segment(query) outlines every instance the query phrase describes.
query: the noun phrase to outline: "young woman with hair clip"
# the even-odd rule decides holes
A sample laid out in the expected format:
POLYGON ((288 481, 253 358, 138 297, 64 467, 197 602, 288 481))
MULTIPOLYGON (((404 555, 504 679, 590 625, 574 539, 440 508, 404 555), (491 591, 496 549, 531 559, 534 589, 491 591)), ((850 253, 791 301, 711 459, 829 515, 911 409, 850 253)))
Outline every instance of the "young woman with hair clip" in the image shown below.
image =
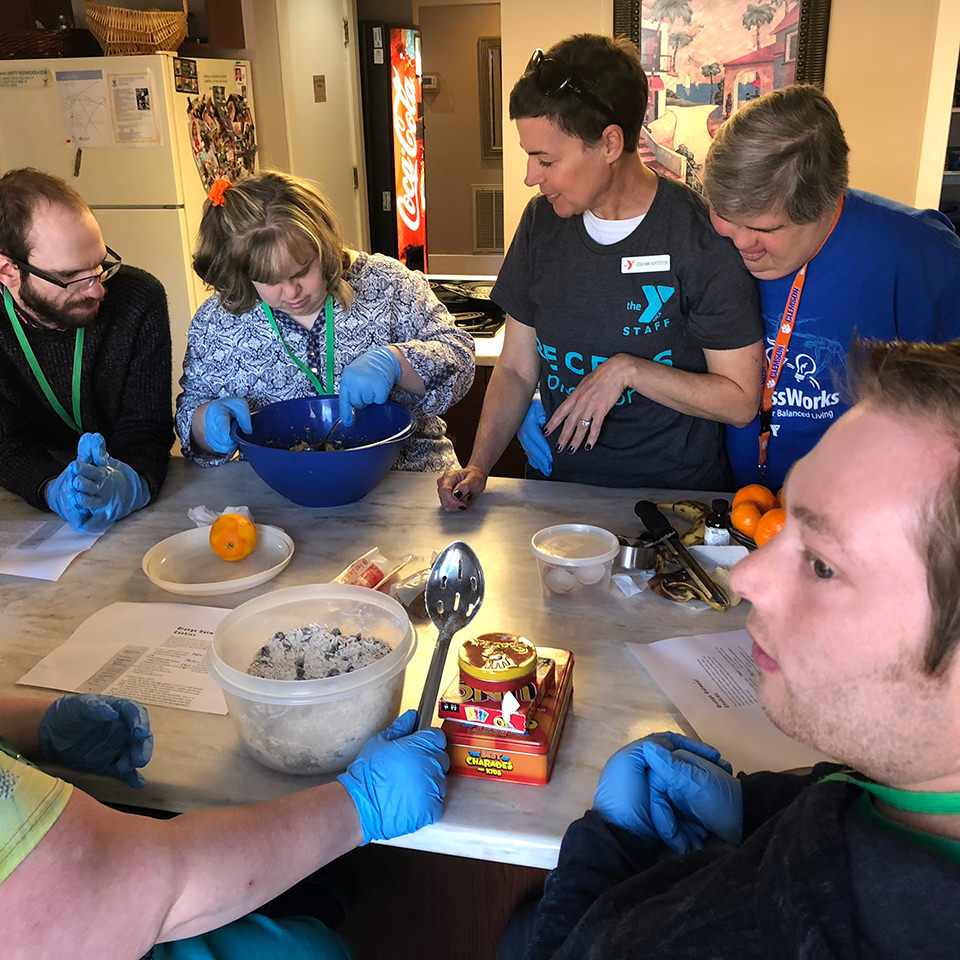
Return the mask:
POLYGON ((232 423, 249 432, 251 410, 279 400, 316 394, 339 394, 344 425, 351 425, 356 410, 391 398, 415 411, 417 428, 401 449, 396 469, 441 471, 458 465, 440 415, 465 395, 474 376, 474 347, 471 335, 457 329, 423 275, 386 256, 353 251, 344 246, 332 207, 312 183, 273 171, 235 184, 217 180, 203 214, 194 264, 197 274, 216 291, 199 309, 191 324, 177 407, 177 428, 184 456, 208 467, 231 459, 238 448, 231 436, 232 423))

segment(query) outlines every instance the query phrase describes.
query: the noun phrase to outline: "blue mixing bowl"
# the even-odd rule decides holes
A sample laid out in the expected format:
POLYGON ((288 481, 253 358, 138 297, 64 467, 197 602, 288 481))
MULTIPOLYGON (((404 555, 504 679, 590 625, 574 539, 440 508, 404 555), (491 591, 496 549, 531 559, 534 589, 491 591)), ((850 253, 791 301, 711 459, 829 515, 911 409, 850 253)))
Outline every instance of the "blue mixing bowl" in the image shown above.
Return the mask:
POLYGON ((350 503, 365 497, 388 472, 396 460, 402 442, 413 432, 415 417, 408 409, 395 402, 369 406, 356 412, 354 422, 350 427, 337 426, 329 440, 343 445, 336 450, 290 450, 300 443, 319 444, 340 416, 338 397, 325 395, 291 399, 270 404, 252 413, 252 433, 236 435, 240 450, 260 477, 274 490, 295 503, 310 507, 331 507, 350 503))

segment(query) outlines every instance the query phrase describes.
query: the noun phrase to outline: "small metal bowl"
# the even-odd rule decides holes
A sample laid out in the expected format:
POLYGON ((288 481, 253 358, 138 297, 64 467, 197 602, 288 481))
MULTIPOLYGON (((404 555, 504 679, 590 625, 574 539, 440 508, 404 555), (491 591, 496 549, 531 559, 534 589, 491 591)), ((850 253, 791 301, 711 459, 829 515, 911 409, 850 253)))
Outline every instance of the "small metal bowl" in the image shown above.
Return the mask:
POLYGON ((626 570, 653 569, 655 562, 656 551, 651 545, 653 540, 646 535, 634 538, 617 535, 620 548, 616 564, 620 568, 626 570))

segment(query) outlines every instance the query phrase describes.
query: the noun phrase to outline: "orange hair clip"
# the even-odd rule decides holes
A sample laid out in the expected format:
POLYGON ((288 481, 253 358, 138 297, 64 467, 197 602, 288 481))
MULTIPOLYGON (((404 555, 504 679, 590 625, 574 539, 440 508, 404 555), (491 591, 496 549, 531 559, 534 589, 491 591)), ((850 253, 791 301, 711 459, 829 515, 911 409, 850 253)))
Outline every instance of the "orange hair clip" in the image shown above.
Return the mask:
POLYGON ((213 206, 224 206, 224 194, 232 185, 230 181, 224 178, 219 178, 214 181, 208 195, 210 201, 213 206))

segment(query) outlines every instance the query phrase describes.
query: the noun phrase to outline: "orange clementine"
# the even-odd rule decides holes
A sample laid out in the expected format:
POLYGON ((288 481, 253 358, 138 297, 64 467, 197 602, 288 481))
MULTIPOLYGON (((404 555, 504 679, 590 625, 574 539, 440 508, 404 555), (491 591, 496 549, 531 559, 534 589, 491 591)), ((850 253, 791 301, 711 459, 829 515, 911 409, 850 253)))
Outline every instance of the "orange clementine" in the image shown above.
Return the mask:
POLYGON ((761 514, 776 507, 776 499, 772 491, 764 485, 754 483, 746 485, 737 491, 732 502, 733 508, 745 501, 754 501, 760 509, 761 514))
POLYGON ((778 491, 776 495, 775 502, 776 507, 781 508, 785 508, 786 504, 784 494, 784 487, 781 486, 778 491))
POLYGON ((257 542, 257 532, 255 524, 244 516, 236 513, 228 513, 217 518, 211 526, 209 537, 210 545, 216 555, 227 561, 238 561, 252 554, 257 542))
POLYGON ((786 510, 778 507, 764 513, 758 522, 754 534, 754 540, 759 548, 782 530, 786 519, 786 510))
POLYGON ((736 529, 747 536, 753 537, 763 512, 758 504, 751 500, 744 500, 732 507, 730 516, 731 522, 736 529))

